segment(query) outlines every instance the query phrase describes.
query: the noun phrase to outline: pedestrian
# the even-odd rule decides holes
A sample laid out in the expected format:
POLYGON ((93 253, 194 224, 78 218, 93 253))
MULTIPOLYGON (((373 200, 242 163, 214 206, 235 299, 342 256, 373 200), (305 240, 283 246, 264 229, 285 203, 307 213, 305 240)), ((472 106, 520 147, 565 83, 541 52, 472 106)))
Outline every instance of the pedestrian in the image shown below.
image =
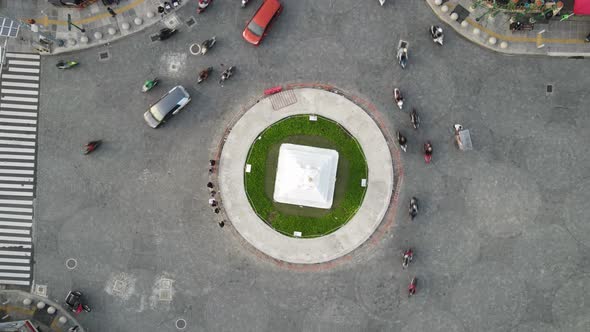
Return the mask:
POLYGON ((179 6, 180 2, 179 0, 172 0, 172 6, 176 8, 177 7, 179 6))
POLYGON ((163 14, 165 12, 165 8, 164 7, 160 5, 159 7, 158 5, 157 11, 159 14, 163 14))
POLYGON ((220 228, 223 228, 225 224, 225 221, 223 220, 218 223, 218 224, 220 228))
POLYGON ((167 13, 168 12, 172 9, 172 8, 169 2, 164 2, 164 7, 167 13))
POLYGON ((209 163, 210 161, 210 166, 213 167, 216 165, 216 161, 214 160, 210 160, 209 163))
POLYGON ((213 198, 209 198, 209 202, 208 200, 210 206, 215 207, 217 206, 217 201, 213 198))
POLYGON ((220 210, 219 208, 215 208, 214 211, 216 214, 219 214, 220 210))
POLYGON ((216 197, 215 196, 217 192, 214 190, 213 189, 210 193, 211 198, 212 197, 216 197))
POLYGON ((212 182, 208 182, 207 185, 207 187, 211 190, 214 186, 212 182))
POLYGON ((110 16, 115 17, 117 14, 112 8, 108 7, 107 6, 107 11, 112 15, 110 16))

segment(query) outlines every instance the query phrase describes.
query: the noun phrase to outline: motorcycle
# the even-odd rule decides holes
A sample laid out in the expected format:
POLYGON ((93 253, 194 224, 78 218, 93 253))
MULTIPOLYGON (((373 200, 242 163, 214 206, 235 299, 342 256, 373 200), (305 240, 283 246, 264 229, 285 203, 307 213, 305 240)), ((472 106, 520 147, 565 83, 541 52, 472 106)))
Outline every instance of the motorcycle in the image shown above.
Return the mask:
POLYGON ((201 54, 204 55, 206 54, 209 49, 213 47, 216 42, 216 37, 211 37, 213 38, 204 41, 201 45, 201 54))
POLYGON ((393 94, 394 96, 394 100, 399 108, 401 111, 403 106, 404 100, 400 90, 398 88, 394 88, 393 94))
POLYGON ((72 60, 68 61, 60 60, 56 65, 57 68, 60 69, 69 69, 74 67, 78 65, 79 63, 75 61, 72 60))
POLYGON ((410 119, 413 126, 416 130, 419 128, 420 120, 418 115, 416 109, 412 109, 412 110, 410 114, 410 119))
POLYGON ((408 297, 415 295, 417 287, 417 277, 413 277, 411 280, 410 284, 408 287, 408 297))
POLYGON ((400 40, 398 44, 397 58, 399 63, 403 70, 406 66, 408 61, 408 47, 409 45, 407 41, 401 40, 400 40))
POLYGON ((158 78, 154 78, 153 80, 147 80, 142 87, 142 92, 146 92, 149 91, 156 86, 159 82, 158 78))
POLYGON ((177 30, 175 29, 164 28, 160 30, 158 37, 160 41, 166 40, 167 39, 177 32, 177 30))
POLYGON ((198 0, 198 4, 197 13, 199 14, 205 11, 213 0, 198 0))
POLYGON ((91 312, 91 309, 89 305, 82 302, 82 293, 79 291, 70 291, 67 296, 65 300, 66 304, 70 309, 73 312, 77 314, 83 311, 90 312, 91 312))
POLYGON ((424 158, 426 163, 430 163, 430 162, 432 158, 433 149, 432 145, 430 141, 426 141, 428 142, 424 143, 424 158))
POLYGON ((199 75, 197 83, 199 84, 208 78, 210 73, 211 73, 213 69, 212 67, 208 67, 200 72, 199 75))
POLYGON ((430 33, 434 43, 436 43, 442 46, 443 44, 443 40, 444 36, 442 28, 438 26, 431 26, 430 29, 430 33))
POLYGON ((242 8, 246 7, 246 6, 249 1, 250 0, 242 0, 241 2, 241 6, 242 8))
POLYGON ((219 84, 223 86, 223 82, 230 78, 232 75, 234 70, 234 66, 230 66, 230 67, 223 71, 220 78, 219 84))
POLYGON ((406 137, 401 134, 402 133, 398 131, 397 134, 398 144, 399 144, 401 149, 405 152, 407 151, 407 141, 406 137))
POLYGON ((102 141, 100 140, 96 140, 98 141, 91 141, 86 144, 84 154, 86 155, 92 152, 98 148, 101 145, 102 141))
POLYGON ((409 248, 409 249, 405 251, 402 257, 402 266, 404 269, 408 266, 411 261, 412 263, 413 256, 413 252, 411 248, 409 248))
POLYGON ((590 42, 590 32, 585 38, 586 43, 587 42, 590 42))
POLYGON ((410 202, 409 213, 412 221, 417 215, 418 213, 418 201, 416 197, 412 197, 410 202))

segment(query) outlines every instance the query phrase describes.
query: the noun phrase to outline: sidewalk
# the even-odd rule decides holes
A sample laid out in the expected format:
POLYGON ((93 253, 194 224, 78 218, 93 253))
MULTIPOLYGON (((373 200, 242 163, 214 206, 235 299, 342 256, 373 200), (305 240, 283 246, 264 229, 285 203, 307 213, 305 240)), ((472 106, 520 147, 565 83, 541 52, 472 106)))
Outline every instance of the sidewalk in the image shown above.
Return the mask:
POLYGON ((78 326, 77 332, 83 332, 85 331, 74 318, 69 311, 64 309, 58 304, 44 297, 20 291, 10 290, 0 290, 0 297, 0 328, 6 328, 7 323, 27 320, 41 331, 48 331, 63 332, 68 331, 71 327, 78 326))
POLYGON ((537 20, 532 30, 526 31, 510 31, 510 18, 516 14, 500 11, 494 17, 490 8, 483 4, 476 8, 472 8, 473 0, 443 0, 439 6, 440 0, 426 0, 437 16, 464 37, 479 45, 495 51, 507 54, 520 55, 524 54, 573 57, 590 57, 590 44, 584 41, 585 36, 590 32, 590 16, 573 16, 564 21, 560 21, 561 15, 571 13, 562 11, 559 15, 548 20, 537 20))
POLYGON ((80 50, 111 42, 148 27, 162 20, 168 27, 174 27, 180 23, 174 12, 189 2, 188 0, 182 1, 179 6, 163 17, 157 13, 157 7, 164 1, 152 0, 121 0, 119 5, 112 5, 111 7, 117 15, 113 17, 107 10, 107 7, 100 0, 82 9, 76 9, 56 7, 42 0, 21 0, 17 1, 7 1, 2 15, 6 16, 21 23, 20 31, 17 38, 8 38, 8 48, 14 52, 38 52, 42 54, 56 54, 80 50), (68 31, 68 13, 71 17, 71 22, 85 31, 84 33, 74 26, 68 31), (26 23, 29 18, 36 21, 34 25, 26 23), (41 43, 40 39, 48 40, 49 44, 41 43))

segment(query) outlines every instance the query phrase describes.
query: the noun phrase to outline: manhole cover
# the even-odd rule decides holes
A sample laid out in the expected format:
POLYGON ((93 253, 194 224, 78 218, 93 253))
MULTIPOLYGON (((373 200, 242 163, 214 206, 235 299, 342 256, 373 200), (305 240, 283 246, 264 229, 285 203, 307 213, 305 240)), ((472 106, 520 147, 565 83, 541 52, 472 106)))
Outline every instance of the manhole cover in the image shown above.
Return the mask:
POLYGON ((196 19, 194 17, 190 17, 186 22, 187 26, 190 27, 191 27, 196 24, 196 19))
POLYGON ((77 260, 73 258, 70 258, 66 260, 66 267, 71 270, 75 269, 77 266, 77 260))
POLYGON ((182 330, 186 328, 187 324, 185 320, 183 319, 178 319, 175 323, 176 328, 182 330))
POLYGON ((103 51, 105 52, 100 52, 99 55, 99 61, 105 61, 109 59, 110 59, 110 53, 107 51, 103 51))
POLYGON ((47 297, 47 285, 35 285, 35 294, 39 295, 40 296, 47 297))
POLYGON ((553 93, 553 86, 552 84, 548 84, 546 87, 546 94, 549 95, 553 93))

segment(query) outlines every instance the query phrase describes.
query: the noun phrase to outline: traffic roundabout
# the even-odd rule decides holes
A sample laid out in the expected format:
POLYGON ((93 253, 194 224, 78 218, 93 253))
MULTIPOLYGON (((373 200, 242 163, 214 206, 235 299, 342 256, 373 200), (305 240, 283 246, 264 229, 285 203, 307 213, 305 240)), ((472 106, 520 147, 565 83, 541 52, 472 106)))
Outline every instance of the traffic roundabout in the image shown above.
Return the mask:
POLYGON ((394 171, 389 146, 379 127, 366 111, 341 94, 315 88, 302 88, 283 91, 260 100, 244 113, 229 130, 221 151, 218 176, 219 188, 225 214, 240 235, 256 249, 277 260, 297 264, 314 264, 328 262, 348 254, 365 242, 380 225, 390 205, 394 186, 394 171), (292 224, 285 228, 278 224, 278 215, 289 221, 296 219, 299 223, 292 224), (343 207, 347 214, 336 222, 334 212, 343 207), (348 142, 352 146, 358 146, 358 151, 347 150, 348 142), (329 149, 335 158, 323 156, 329 149), (336 143, 339 137, 348 137, 344 142, 336 143), (315 223, 328 223, 327 227, 318 227, 315 223), (277 211, 260 210, 261 205, 277 211), (282 152, 288 148, 300 152, 282 152), (336 159, 332 169, 329 161, 336 159), (314 197, 319 197, 317 202, 310 201, 314 197), (259 146, 266 148, 256 152, 259 146), (331 188, 328 180, 334 180, 331 188), (262 205, 258 200, 266 201, 262 205))

